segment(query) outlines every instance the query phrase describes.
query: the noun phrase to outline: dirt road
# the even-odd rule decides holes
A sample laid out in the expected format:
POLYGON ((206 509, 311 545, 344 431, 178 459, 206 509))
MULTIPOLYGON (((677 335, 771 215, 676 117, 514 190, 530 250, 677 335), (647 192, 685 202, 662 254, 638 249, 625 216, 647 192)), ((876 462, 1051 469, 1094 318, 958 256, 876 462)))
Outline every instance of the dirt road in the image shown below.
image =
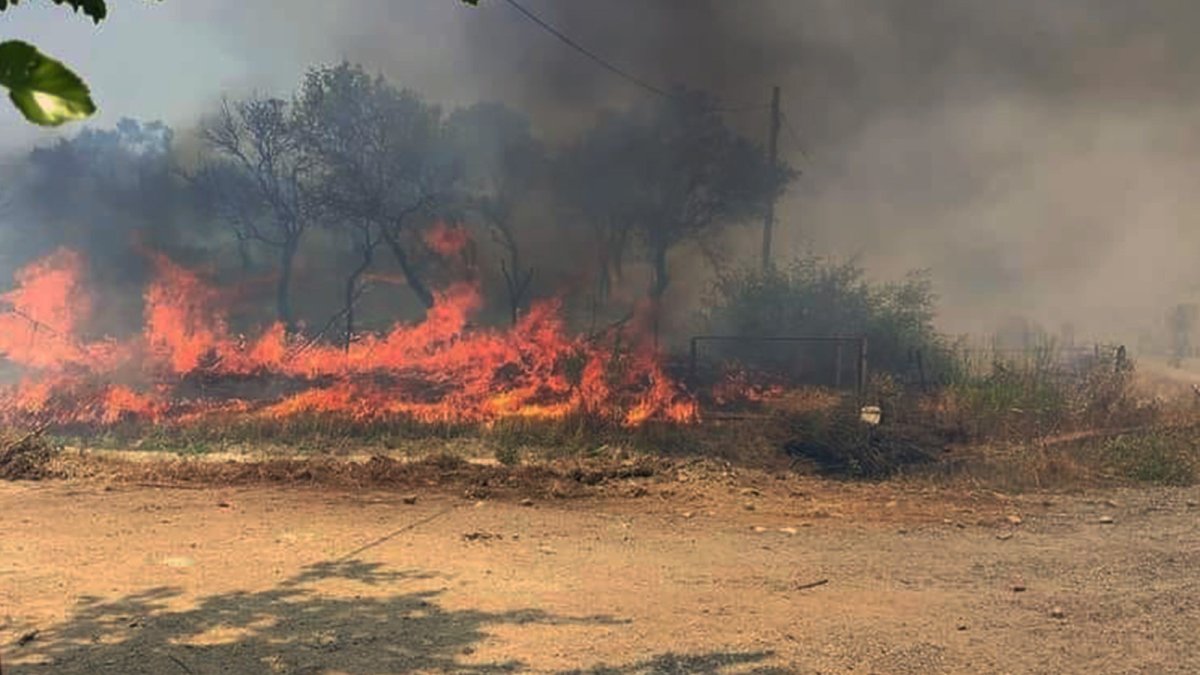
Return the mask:
POLYGON ((889 486, 843 486, 811 479, 791 479, 751 488, 732 481, 684 491, 651 484, 626 497, 533 503, 480 501, 422 492, 411 505, 400 494, 268 488, 164 489, 95 482, 0 483, 0 657, 6 675, 34 673, 294 673, 511 672, 680 673, 1195 673, 1200 665, 1200 491, 1160 489, 1074 496, 965 495, 889 486))

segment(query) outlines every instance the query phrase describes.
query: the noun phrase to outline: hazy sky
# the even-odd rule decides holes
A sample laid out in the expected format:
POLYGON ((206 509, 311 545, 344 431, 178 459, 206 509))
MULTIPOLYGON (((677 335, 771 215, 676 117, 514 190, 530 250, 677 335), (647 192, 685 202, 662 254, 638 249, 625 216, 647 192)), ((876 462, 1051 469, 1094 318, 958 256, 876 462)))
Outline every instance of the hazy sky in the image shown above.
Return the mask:
MULTIPOLYGON (((286 93, 311 63, 352 57, 352 50, 339 46, 355 44, 355 21, 342 14, 347 6, 367 3, 333 3, 308 0, 206 0, 202 2, 175 0, 153 3, 140 0, 112 0, 109 19, 96 27, 82 15, 71 17, 70 11, 40 0, 32 0, 0 17, 1 36, 27 39, 74 67, 91 85, 101 111, 94 124, 108 125, 123 116, 163 120, 179 126, 190 122, 197 112, 217 100, 222 92, 258 88, 286 93)), ((453 30, 458 8, 448 2, 400 1, 404 16, 375 27, 388 32, 415 55, 449 54, 444 36, 453 30)), ((58 132, 37 133, 7 114, 0 118, 0 142, 8 147, 41 136, 51 136, 58 132)), ((439 79, 432 74, 444 66, 431 57, 426 68, 414 67, 404 78, 419 80, 420 88, 439 79)))
MULTIPOLYGON (((782 249, 860 256, 879 274, 895 276, 912 267, 932 267, 951 329, 973 329, 1007 313, 1032 315, 1054 328, 1067 319, 1096 334, 1151 324, 1167 305, 1196 293, 1200 170, 1200 40, 1200 3, 1186 0, 523 0, 530 7, 594 50, 658 85, 681 82, 711 90, 731 105, 765 103, 772 83, 781 85, 789 127, 782 139, 783 155, 806 172, 780 210, 782 249)), ((455 0, 213 0, 113 0, 110 19, 99 28, 61 8, 31 0, 0 17, 0 36, 30 39, 73 66, 93 85, 102 113, 95 123, 108 126, 123 115, 186 126, 225 91, 290 91, 308 65, 346 58, 385 72, 394 80, 446 105, 495 98, 527 111, 546 135, 561 136, 585 124, 597 110, 648 96, 563 47, 499 0, 482 0, 475 10, 455 0)), ((0 148, 16 148, 53 133, 33 131, 9 111, 0 111, 0 148)), ((762 137, 766 113, 752 110, 729 117, 745 133, 762 137)))

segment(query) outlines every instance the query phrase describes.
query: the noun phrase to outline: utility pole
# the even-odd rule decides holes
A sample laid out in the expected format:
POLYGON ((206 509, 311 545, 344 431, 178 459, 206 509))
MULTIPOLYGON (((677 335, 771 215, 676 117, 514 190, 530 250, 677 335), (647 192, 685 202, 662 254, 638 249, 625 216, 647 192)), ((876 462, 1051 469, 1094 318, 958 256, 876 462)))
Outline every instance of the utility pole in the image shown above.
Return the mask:
MULTIPOLYGON (((772 91, 771 110, 768 150, 769 164, 772 170, 776 169, 778 164, 777 155, 777 143, 781 123, 780 100, 780 86, 774 86, 772 91)), ((767 204, 763 228, 762 253, 762 268, 765 273, 771 268, 771 252, 775 204, 774 197, 767 204)))

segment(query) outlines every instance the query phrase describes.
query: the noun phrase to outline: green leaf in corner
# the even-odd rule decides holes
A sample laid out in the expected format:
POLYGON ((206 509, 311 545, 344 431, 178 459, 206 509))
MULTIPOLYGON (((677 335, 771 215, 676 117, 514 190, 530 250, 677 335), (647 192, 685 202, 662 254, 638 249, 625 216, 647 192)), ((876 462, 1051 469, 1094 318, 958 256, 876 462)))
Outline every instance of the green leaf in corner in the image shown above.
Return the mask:
POLYGON ((107 16, 107 7, 104 0, 53 0, 57 4, 67 4, 76 12, 81 10, 97 24, 107 16))
POLYGON ((20 41, 7 41, 0 44, 0 84, 10 90, 10 99, 28 120, 39 125, 53 126, 90 117, 96 109, 85 83, 75 74, 60 62, 44 55, 31 45, 20 41))
MULTIPOLYGON (((97 24, 107 16, 107 6, 105 0, 52 0, 56 4, 61 5, 65 4, 70 6, 76 12, 82 11, 97 24)), ((9 5, 15 5, 19 4, 20 0, 0 0, 0 11, 6 10, 9 5)))

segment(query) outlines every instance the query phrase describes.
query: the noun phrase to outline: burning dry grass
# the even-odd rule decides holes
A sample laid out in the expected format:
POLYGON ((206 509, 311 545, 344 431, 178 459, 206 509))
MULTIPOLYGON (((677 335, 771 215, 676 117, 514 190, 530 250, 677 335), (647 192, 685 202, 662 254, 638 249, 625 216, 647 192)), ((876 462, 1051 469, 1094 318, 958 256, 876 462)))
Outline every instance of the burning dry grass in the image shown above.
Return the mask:
POLYGON ((158 424, 236 415, 268 419, 334 414, 368 424, 403 417, 430 424, 487 423, 510 416, 554 420, 584 413, 632 427, 658 420, 686 423, 696 418, 696 404, 665 372, 642 315, 622 332, 586 337, 569 334, 555 298, 534 304, 514 327, 500 331, 471 325, 483 299, 476 282, 459 282, 437 292, 435 303, 420 324, 396 324, 387 333, 360 335, 345 348, 289 333, 275 323, 252 338, 232 331, 223 292, 163 256, 148 252, 157 274, 145 289, 143 330, 126 340, 86 339, 92 305, 82 281, 86 262, 79 254, 61 250, 20 270, 16 288, 0 297, 9 310, 0 315, 0 356, 23 369, 21 382, 0 395, 0 410, 11 425, 53 414, 57 423, 114 426, 131 420, 158 424))
MULTIPOLYGON (((150 252, 159 273, 146 290, 145 324, 139 334, 125 341, 83 339, 91 304, 80 280, 83 257, 63 250, 20 271, 17 288, 2 297, 10 311, 0 315, 0 356, 23 369, 23 379, 1 396, 0 409, 9 425, 53 425, 56 441, 80 447, 171 451, 172 460, 125 464, 122 472, 152 480, 408 485, 429 483, 482 491, 541 485, 568 495, 573 486, 608 480, 613 448, 632 451, 646 467, 663 458, 703 457, 774 470, 800 459, 833 475, 876 478, 923 471, 930 476, 968 472, 976 479, 1030 487, 1113 478, 1164 483, 1195 480, 1195 450, 1189 432, 1161 430, 1166 407, 1139 395, 1131 362, 1099 359, 1067 372, 1042 358, 1023 368, 996 361, 988 371, 966 365, 934 392, 909 391, 887 377, 874 377, 866 397, 883 409, 881 426, 865 425, 858 417, 863 401, 824 389, 787 387, 736 372, 696 397, 676 384, 638 326, 597 339, 569 336, 555 301, 539 303, 508 331, 473 327, 470 318, 480 303, 479 289, 466 282, 442 290, 423 324, 397 325, 386 334, 362 336, 347 350, 286 334, 276 325, 252 339, 233 335, 220 302, 223 294, 186 269, 150 252), (194 461, 187 459, 218 453, 268 453, 253 460, 194 461), (697 424, 701 400, 722 411, 697 424), (1137 433, 1102 440, 1086 434, 1130 429, 1137 433), (946 451, 963 445, 976 448, 970 456, 946 451), (467 463, 463 457, 495 459, 496 464, 467 463), (370 457, 357 462, 346 457, 365 451, 370 457)), ((39 434, 14 434, 0 456, 0 475, 14 479, 53 475, 54 445, 39 434)))
POLYGON ((830 413, 843 403, 845 395, 839 392, 820 387, 793 387, 782 391, 764 402, 764 407, 775 414, 791 415, 809 413, 830 413))
MULTIPOLYGON (((487 424, 424 423, 410 418, 364 421, 337 414, 305 414, 277 418, 225 415, 152 426, 130 422, 120 425, 75 428, 71 437, 58 437, 63 445, 138 451, 144 456, 169 457, 168 469, 220 481, 375 482, 409 484, 421 475, 380 463, 368 472, 355 457, 385 456, 426 467, 433 457, 448 455, 466 459, 554 485, 562 476, 544 469, 577 462, 606 462, 616 453, 670 460, 706 458, 769 471, 804 468, 835 476, 873 478, 922 475, 928 478, 963 479, 1003 489, 1033 489, 1121 480, 1163 482, 1187 482, 1193 474, 1159 455, 1158 468, 1139 467, 1141 454, 1126 451, 1124 463, 1115 461, 1120 446, 1109 446, 1110 452, 1099 452, 1097 444, 1131 430, 1157 429, 1155 425, 1118 428, 1072 422, 1081 430, 1054 435, 974 436, 950 423, 963 411, 948 409, 944 393, 926 396, 905 392, 882 378, 873 383, 871 395, 885 405, 884 424, 873 428, 858 419, 858 399, 819 389, 786 390, 782 396, 748 401, 738 414, 711 415, 701 424, 646 423, 632 428, 595 415, 576 414, 549 420, 512 415, 487 424), (216 458, 198 470, 189 460, 216 458), (239 462, 223 469, 212 467, 232 459, 239 462)), ((1130 424, 1142 418, 1114 416, 1110 422, 1130 424)), ((1176 434, 1155 448, 1167 448, 1184 437, 1176 434)), ((452 462, 449 482, 462 483, 452 462)))
POLYGON ((704 457, 747 466, 778 468, 788 465, 779 447, 787 439, 783 416, 758 415, 742 419, 713 420, 700 425, 651 422, 632 428, 581 414, 551 421, 519 417, 505 418, 488 425, 447 424, 427 425, 406 418, 366 423, 336 415, 303 415, 281 419, 218 418, 167 425, 124 424, 113 427, 77 427, 59 430, 53 440, 66 447, 141 455, 186 458, 224 457, 270 459, 280 457, 321 459, 381 454, 414 460, 445 452, 475 461, 486 460, 510 466, 581 460, 596 460, 618 453, 677 459, 704 457))
MULTIPOLYGON (((365 421, 338 414, 303 414, 275 418, 228 414, 155 425, 131 420, 115 425, 75 425, 56 429, 55 443, 76 450, 54 469, 64 475, 85 476, 112 471, 141 480, 231 483, 311 483, 337 485, 450 485, 473 491, 518 488, 525 492, 573 494, 577 486, 601 483, 661 462, 707 460, 775 470, 788 467, 780 447, 787 437, 786 413, 768 410, 747 417, 688 424, 650 421, 632 428, 602 416, 575 414, 551 420, 512 415, 487 424, 427 423, 404 417, 365 421)), ((794 397, 809 401, 806 410, 828 405, 830 399, 814 391, 794 397)))
POLYGON ((374 439, 360 436, 364 429, 342 420, 310 419, 241 427, 238 443, 205 423, 186 430, 155 429, 156 437, 125 443, 110 437, 109 449, 52 451, 64 441, 40 438, 6 467, 6 478, 67 477, 104 477, 124 481, 196 485, 284 484, 339 487, 436 488, 479 498, 508 496, 569 497, 589 494, 590 488, 637 476, 657 479, 679 463, 712 462, 770 473, 809 469, 836 476, 878 478, 1014 492, 1139 483, 1188 485, 1200 478, 1200 427, 1153 426, 1140 429, 1095 429, 1027 442, 1017 441, 955 444, 935 435, 936 430, 888 425, 869 431, 852 422, 846 404, 833 416, 814 409, 804 414, 761 415, 750 419, 711 420, 701 425, 648 424, 636 429, 588 426, 584 420, 546 422, 515 418, 484 428, 439 428, 436 435, 418 426, 373 427, 374 439), (831 455, 823 458, 803 453, 784 454, 798 442, 831 455))

